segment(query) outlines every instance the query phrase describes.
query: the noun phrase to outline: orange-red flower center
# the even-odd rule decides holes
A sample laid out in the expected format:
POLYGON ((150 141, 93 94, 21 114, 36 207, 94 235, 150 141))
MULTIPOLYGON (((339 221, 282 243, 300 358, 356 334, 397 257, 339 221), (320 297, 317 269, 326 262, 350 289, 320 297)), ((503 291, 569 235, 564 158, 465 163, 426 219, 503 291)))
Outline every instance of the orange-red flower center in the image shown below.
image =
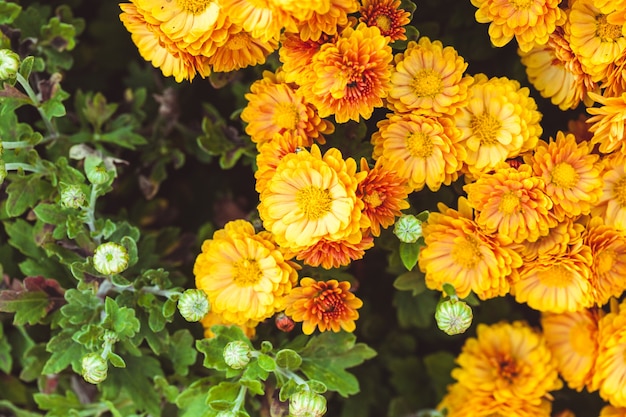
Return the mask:
POLYGON ((519 373, 518 367, 516 361, 507 354, 505 354, 498 358, 495 358, 496 363, 496 367, 498 371, 498 376, 510 383, 514 382, 517 377, 519 373))
POLYGON ((321 292, 315 299, 315 304, 317 316, 325 321, 332 321, 342 317, 345 310, 345 305, 340 295, 334 290, 328 289, 321 292))

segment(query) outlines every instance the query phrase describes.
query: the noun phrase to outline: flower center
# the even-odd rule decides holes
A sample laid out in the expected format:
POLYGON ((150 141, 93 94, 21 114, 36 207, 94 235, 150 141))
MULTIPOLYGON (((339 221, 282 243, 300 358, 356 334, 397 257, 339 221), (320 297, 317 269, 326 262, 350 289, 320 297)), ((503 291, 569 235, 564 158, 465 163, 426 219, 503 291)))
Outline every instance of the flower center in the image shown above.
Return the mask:
POLYGON ((334 290, 324 290, 315 300, 315 305, 317 310, 317 314, 320 319, 323 319, 327 323, 341 318, 345 309, 345 304, 339 295, 334 290))
POLYGON ((513 192, 508 192, 504 194, 499 204, 498 209, 501 212, 508 215, 521 210, 520 205, 520 198, 513 192))
POLYGON ((554 184, 559 187, 568 189, 574 187, 578 182, 578 175, 576 171, 572 165, 566 162, 562 162, 557 164, 554 168, 551 173, 551 179, 554 184))
POLYGON ((472 269, 479 263, 482 258, 482 255, 479 249, 479 243, 473 236, 466 236, 464 240, 455 244, 452 250, 451 255, 454 262, 466 269, 472 269))
POLYGON ((517 377, 519 373, 516 361, 508 355, 504 355, 496 359, 497 363, 498 376, 503 379, 510 383, 512 383, 517 377))
POLYGON ((214 0, 177 0, 177 3, 180 8, 192 14, 196 15, 200 14, 205 11, 210 4, 214 0))
POLYGON ((556 287, 565 288, 571 285, 572 279, 572 272, 564 267, 560 265, 555 265, 547 269, 538 273, 538 277, 541 284, 550 287, 556 287))
POLYGON ((274 113, 273 121, 279 128, 288 130, 292 131, 295 130, 299 121, 299 114, 297 109, 295 105, 291 103, 280 103, 277 107, 274 113))
POLYGON ((231 36, 228 41, 225 45, 228 49, 233 50, 239 50, 245 48, 249 43, 249 35, 244 32, 240 32, 231 36))
POLYGON ((406 145, 409 152, 413 157, 420 158, 426 158, 432 155, 433 149, 433 144, 431 138, 426 134, 422 132, 413 132, 406 138, 406 145))
POLYGON ((533 2, 532 0, 511 0, 512 5, 517 9, 527 9, 530 7, 533 2))
POLYGON ((597 21, 596 36, 600 37, 604 41, 612 41, 623 36, 621 26, 608 23, 606 15, 600 14, 602 15, 597 16, 597 21))
POLYGON ((316 220, 320 218, 330 211, 332 200, 329 190, 311 185, 299 190, 296 195, 296 201, 299 208, 304 214, 305 217, 309 220, 316 220))
POLYGON ((497 134, 502 126, 500 120, 490 114, 483 113, 479 115, 474 115, 470 123, 470 127, 474 135, 478 137, 482 144, 491 145, 497 143, 497 134))
POLYGON ((382 14, 379 15, 375 17, 375 25, 382 31, 380 32, 384 34, 390 31, 392 28, 393 21, 392 20, 389 16, 382 14))
POLYGON ((594 336, 595 332, 592 327, 585 323, 579 323, 573 327, 570 332, 569 339, 570 344, 575 352, 580 355, 586 356, 590 356, 594 355, 594 344, 588 341, 594 336))
POLYGON ((251 286, 256 284, 260 280, 261 276, 261 271, 259 266, 256 260, 252 259, 244 259, 237 261, 234 265, 235 271, 233 279, 236 285, 243 287, 251 286))
POLYGON ((382 198, 378 192, 374 190, 373 192, 367 194, 363 197, 363 201, 371 208, 375 208, 380 206, 383 202, 382 198))
POLYGON ((614 195, 621 208, 626 207, 626 178, 623 178, 617 182, 614 187, 613 192, 614 195))
POLYGON ((615 251, 611 250, 604 250, 597 254, 596 255, 595 260, 596 274, 601 276, 608 272, 612 269, 616 259, 616 255, 615 251))
POLYGON ((433 98, 443 90, 442 76, 437 72, 431 69, 422 69, 416 73, 411 85, 413 88, 416 95, 420 97, 426 97, 433 98))

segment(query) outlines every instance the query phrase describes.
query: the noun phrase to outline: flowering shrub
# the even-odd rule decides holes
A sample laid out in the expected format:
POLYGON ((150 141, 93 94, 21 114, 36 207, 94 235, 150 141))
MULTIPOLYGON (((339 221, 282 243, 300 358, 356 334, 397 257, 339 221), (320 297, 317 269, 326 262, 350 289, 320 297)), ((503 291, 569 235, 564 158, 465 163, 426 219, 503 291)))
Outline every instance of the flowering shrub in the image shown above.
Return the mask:
POLYGON ((218 417, 273 416, 507 417, 626 416, 626 187, 626 0, 357 0, 131 0, 122 3, 55 0, 44 3, 0 0, 0 292, 0 416, 145 416, 218 417))

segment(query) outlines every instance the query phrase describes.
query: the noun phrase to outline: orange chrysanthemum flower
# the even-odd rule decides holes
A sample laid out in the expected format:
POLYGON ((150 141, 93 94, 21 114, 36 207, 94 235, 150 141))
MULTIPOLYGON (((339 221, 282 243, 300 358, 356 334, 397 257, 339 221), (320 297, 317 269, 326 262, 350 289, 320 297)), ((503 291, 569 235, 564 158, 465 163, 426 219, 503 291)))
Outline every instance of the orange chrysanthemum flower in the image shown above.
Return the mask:
POLYGON ((363 215, 369 219, 371 234, 376 237, 380 235, 381 227, 386 228, 395 223, 395 218, 401 215, 401 210, 408 208, 410 206, 407 200, 409 190, 405 183, 404 179, 398 175, 396 171, 390 169, 382 164, 379 159, 376 163, 373 169, 370 168, 365 158, 361 158, 360 165, 361 172, 366 172, 367 176, 362 179, 357 188, 357 197, 364 202, 363 215))
POLYGON ((587 142, 582 141, 578 143, 573 133, 565 135, 559 130, 555 140, 551 140, 549 144, 540 141, 532 157, 525 158, 526 162, 532 166, 534 174, 544 179, 546 193, 553 202, 553 213, 559 221, 567 217, 576 217, 582 214, 589 214, 592 206, 597 203, 602 193, 603 182, 601 176, 601 167, 598 154, 591 154, 592 148, 587 142))
POLYGON ((580 391, 590 384, 594 369, 598 348, 597 336, 598 332, 598 322, 603 313, 599 310, 584 309, 580 311, 560 314, 544 313, 541 318, 541 322, 545 339, 555 361, 559 372, 570 388, 580 391))
POLYGON ((464 299, 473 290, 480 299, 486 299, 508 294, 511 282, 515 280, 515 270, 523 264, 520 256, 514 251, 503 245, 494 237, 483 232, 473 220, 472 211, 464 198, 459 198, 459 211, 448 208, 444 204, 439 205, 440 213, 431 212, 427 221, 421 226, 425 244, 419 254, 419 267, 425 274, 426 285, 431 289, 442 290, 444 284, 448 283, 454 287, 459 297, 464 299))
POLYGON ((599 307, 605 304, 613 297, 620 297, 626 287, 624 280, 626 276, 626 232, 617 230, 613 227, 604 225, 602 218, 593 217, 587 226, 584 235, 584 243, 591 248, 593 262, 591 266, 591 280, 595 302, 599 307))
POLYGON ((471 391, 474 396, 482 398, 492 398, 495 403, 503 403, 520 401, 538 405, 544 397, 548 396, 550 391, 560 389, 562 384, 558 377, 558 373, 550 351, 542 334, 533 329, 525 323, 520 321, 511 323, 502 322, 492 325, 478 324, 475 338, 469 338, 465 343, 456 361, 459 367, 452 370, 451 376, 460 384, 471 391))
POLYGON ((352 261, 362 259, 366 250, 374 246, 373 238, 371 235, 358 232, 358 236, 349 236, 348 238, 340 240, 334 240, 322 239, 313 245, 303 249, 296 253, 296 259, 301 260, 306 264, 314 267, 321 266, 326 269, 336 268, 349 265, 352 261))
POLYGON ((369 119, 375 107, 383 106, 382 98, 386 97, 389 88, 390 66, 392 55, 387 38, 381 35, 377 27, 368 27, 362 23, 356 29, 346 28, 335 42, 322 45, 320 51, 314 55, 308 71, 302 73, 297 81, 301 86, 299 91, 307 101, 316 106, 321 117, 334 116, 338 124, 353 120, 357 121, 361 118, 369 119))
POLYGON ((317 281, 311 278, 302 278, 299 287, 294 287, 287 298, 287 305, 285 313, 297 322, 303 322, 302 329, 304 334, 311 335, 317 327, 321 332, 331 330, 338 333, 341 329, 352 333, 356 328, 355 321, 359 316, 357 311, 364 303, 350 291, 350 283, 346 281, 338 282, 337 280, 317 281))
POLYGON ((460 169, 466 156, 465 150, 460 143, 460 131, 454 126, 454 122, 449 117, 428 117, 409 113, 407 114, 393 114, 378 123, 379 130, 373 134, 371 139, 374 146, 373 157, 388 166, 397 171, 398 175, 406 180, 413 190, 418 191, 427 186, 433 191, 438 190, 442 184, 449 185, 458 178, 460 169))
POLYGON ((591 249, 578 239, 574 244, 568 246, 567 251, 555 256, 540 256, 534 261, 525 263, 519 270, 519 280, 511 287, 511 292, 518 303, 526 303, 532 308, 539 311, 559 313, 568 312, 575 312, 592 306, 594 299, 591 283, 591 266, 593 262, 591 249))
POLYGON ((519 82, 502 77, 489 79, 483 74, 479 74, 475 76, 475 83, 470 87, 469 102, 454 115, 456 125, 462 130, 461 142, 467 149, 467 157, 465 162, 470 173, 475 175, 489 171, 505 160, 516 157, 522 153, 534 148, 538 142, 542 129, 540 125, 541 115, 537 110, 537 106, 534 100, 529 95, 529 88, 520 88, 519 82))
POLYGON ((369 26, 377 26, 384 36, 389 36, 392 42, 399 40, 406 40, 404 25, 405 26, 410 23, 411 13, 400 8, 401 4, 400 0, 363 0, 362 4, 359 10, 361 15, 359 21, 364 22, 369 26))
POLYGON ((575 109, 581 101, 590 106, 592 102, 587 93, 591 91, 599 91, 598 87, 591 77, 583 71, 581 64, 569 45, 568 36, 561 27, 557 27, 545 45, 537 45, 527 52, 518 51, 521 57, 521 62, 525 65, 528 78, 535 88, 541 93, 542 97, 550 98, 551 102, 562 110, 575 109))
POLYGON ((231 22, 240 27, 254 39, 263 42, 269 42, 278 38, 283 27, 294 28, 294 24, 291 14, 277 6, 273 0, 220 0, 224 12, 229 18, 231 22))
MULTIPOLYGON (((309 10, 309 16, 301 15, 296 17, 296 23, 297 31, 302 40, 309 40, 316 41, 326 35, 336 35, 344 28, 351 25, 350 20, 348 15, 358 10, 358 4, 357 0, 330 0, 324 2, 326 7, 315 10, 309 10)), ((292 12, 295 11, 306 11, 303 7, 303 2, 296 0, 287 0, 294 5, 287 8, 292 12)))
POLYGON ((516 1, 482 0, 471 0, 472 4, 479 9, 474 14, 478 23, 490 23, 489 30, 489 35, 493 44, 498 47, 502 47, 508 43, 515 37, 521 50, 528 51, 536 44, 542 45, 547 42, 550 34, 554 32, 556 27, 563 24, 567 18, 565 12, 559 8, 560 0, 538 0, 516 1))
POLYGON ((566 251, 569 245, 573 244, 578 240, 582 239, 582 234, 585 228, 582 224, 574 222, 572 218, 566 218, 557 225, 550 229, 547 235, 540 237, 535 242, 524 241, 520 243, 512 244, 512 249, 519 253, 525 262, 533 261, 540 257, 549 257, 556 256, 566 251))
POLYGON ((279 59, 283 64, 282 68, 285 75, 285 81, 298 83, 298 79, 302 79, 302 74, 307 72, 315 54, 320 50, 322 45, 337 40, 327 35, 322 35, 317 41, 309 40, 302 40, 299 33, 283 33, 281 40, 281 46, 279 50, 279 59))
POLYGON ((626 38, 622 32, 622 26, 612 24, 607 21, 607 15, 602 13, 595 5, 595 0, 577 0, 571 4, 565 29, 570 33, 570 45, 572 50, 578 57, 586 73, 592 75, 594 81, 602 81, 606 76, 606 68, 626 51, 626 38))
POLYGON ((222 229, 215 232, 212 239, 206 240, 202 246, 202 251, 196 259, 193 271, 196 278, 196 286, 205 292, 211 304, 212 312, 219 315, 225 324, 236 324, 242 326, 253 327, 259 322, 268 318, 285 307, 284 297, 297 282, 296 264, 286 260, 281 250, 277 247, 269 233, 262 232, 256 235, 252 224, 242 220, 230 222, 222 229))
POLYGON ((587 109, 588 113, 594 115, 586 121, 593 124, 588 130, 594 133, 592 140, 593 144, 600 143, 599 151, 603 153, 610 153, 618 150, 626 155, 626 132, 625 128, 626 112, 626 92, 618 97, 604 97, 598 94, 593 93, 589 93, 591 98, 602 105, 602 107, 591 107, 587 109))
POLYGON ((622 302, 619 307, 614 309, 599 320, 598 341, 599 348, 592 380, 591 390, 599 389, 600 398, 601 397, 615 407, 626 407, 626 392, 624 389, 626 382, 626 302, 622 302))
POLYGON ((626 407, 615 407, 611 405, 606 405, 601 409, 599 417, 626 417, 626 407))
POLYGON ((253 141, 260 145, 272 139, 274 135, 289 132, 293 136, 302 137, 308 139, 304 146, 310 146, 313 140, 317 140, 321 143, 325 143, 324 134, 330 134, 335 130, 331 122, 320 118, 315 107, 305 101, 293 86, 284 82, 284 75, 280 72, 275 74, 265 70, 263 79, 254 82, 250 88, 251 92, 245 95, 248 104, 241 113, 241 119, 248 124, 245 129, 253 141))
POLYGON ((452 46, 444 47, 440 41, 431 41, 426 37, 421 37, 418 43, 411 41, 404 53, 396 56, 396 64, 391 76, 391 88, 387 99, 389 107, 396 112, 405 113, 413 112, 432 115, 453 114, 457 109, 466 105, 468 89, 473 81, 472 77, 464 76, 464 72, 468 65, 452 46))
POLYGON ((120 15, 120 19, 130 33, 133 41, 137 46, 140 54, 146 61, 150 61, 155 68, 159 68, 164 76, 173 76, 178 83, 186 79, 191 81, 197 73, 203 77, 210 75, 211 69, 207 58, 203 56, 195 56, 180 48, 162 31, 160 26, 154 23, 146 11, 139 8, 135 5, 122 3, 120 7, 123 11, 120 15))
POLYGON ((259 153, 256 158, 257 170, 254 175, 256 180, 255 188, 257 192, 261 194, 266 187, 268 182, 272 178, 281 159, 286 155, 291 153, 295 153, 306 146, 310 146, 309 139, 305 137, 295 136, 290 132, 286 132, 283 134, 276 134, 273 139, 258 146, 259 153))
POLYGON ((603 218, 606 225, 612 226, 619 230, 626 230, 626 155, 621 153, 615 153, 603 160, 604 164, 604 170, 602 176, 604 184, 603 192, 597 204, 592 210, 592 214, 603 218))
POLYGON ((557 225, 557 221, 551 211, 553 203, 546 193, 544 181, 539 177, 533 175, 531 166, 524 164, 516 169, 504 164, 490 174, 483 174, 476 182, 468 184, 464 188, 467 193, 469 203, 476 211, 476 223, 488 233, 496 234, 504 241, 510 241, 519 243, 525 240, 532 242, 549 233, 549 229, 557 225))
POLYGON ((356 195, 357 185, 367 173, 356 173, 356 162, 351 158, 344 160, 339 150, 332 148, 322 156, 318 147, 314 144, 310 152, 304 150, 284 156, 277 166, 276 171, 260 196, 259 213, 265 228, 273 233, 281 247, 297 252, 315 244, 323 238, 334 241, 342 240, 352 237, 350 243, 355 244, 361 240, 360 230, 369 226, 367 218, 361 214, 364 204, 356 195))
POLYGON ((606 79, 602 86, 604 90, 603 94, 607 97, 617 97, 626 92, 626 54, 623 54, 615 60, 612 64, 610 64, 606 71, 606 79))
POLYGON ((260 64, 264 64, 267 58, 272 52, 278 48, 278 37, 265 40, 254 38, 250 33, 246 31, 239 25, 231 24, 228 29, 225 43, 221 46, 216 48, 214 53, 209 58, 209 62, 212 66, 213 70, 217 72, 228 72, 260 64))

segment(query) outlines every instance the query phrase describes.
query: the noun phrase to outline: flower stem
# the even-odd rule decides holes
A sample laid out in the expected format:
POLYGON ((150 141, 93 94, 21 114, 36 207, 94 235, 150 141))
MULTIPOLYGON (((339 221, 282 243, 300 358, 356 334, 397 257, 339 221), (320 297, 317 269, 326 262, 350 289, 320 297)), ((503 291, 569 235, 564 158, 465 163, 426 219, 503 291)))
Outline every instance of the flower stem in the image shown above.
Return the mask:
POLYGON ((54 127, 44 111, 41 107, 41 102, 30 85, 27 79, 18 72, 16 75, 17 80, 24 90, 32 102, 32 105, 36 107, 44 123, 49 134, 53 137, 58 137, 58 133, 55 127, 54 127))
POLYGON ((46 171, 41 169, 41 168, 30 165, 31 164, 16 162, 9 162, 11 163, 6 163, 5 168, 8 171, 16 171, 20 169, 24 171, 39 173, 46 173, 46 171))

